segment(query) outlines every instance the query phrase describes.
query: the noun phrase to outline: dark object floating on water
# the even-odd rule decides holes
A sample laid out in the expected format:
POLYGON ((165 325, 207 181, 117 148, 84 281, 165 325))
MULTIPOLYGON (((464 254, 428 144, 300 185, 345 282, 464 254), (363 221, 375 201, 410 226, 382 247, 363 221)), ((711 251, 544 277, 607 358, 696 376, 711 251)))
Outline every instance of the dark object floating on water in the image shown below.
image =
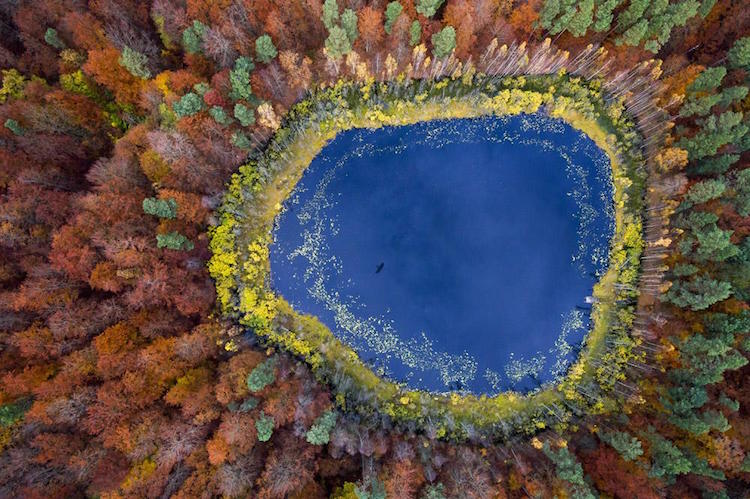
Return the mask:
POLYGON ((375 273, 377 274, 381 272, 384 266, 384 262, 381 262, 377 267, 375 273))

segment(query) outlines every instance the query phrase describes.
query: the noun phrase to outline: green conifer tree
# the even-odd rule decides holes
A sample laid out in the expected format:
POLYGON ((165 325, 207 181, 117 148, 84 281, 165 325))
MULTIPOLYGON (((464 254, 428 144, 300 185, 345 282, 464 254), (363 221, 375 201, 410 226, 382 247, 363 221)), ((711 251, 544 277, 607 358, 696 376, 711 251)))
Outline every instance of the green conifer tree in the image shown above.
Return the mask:
POLYGON ((446 26, 440 31, 432 35, 433 53, 436 58, 443 59, 452 53, 456 46, 456 36, 455 29, 451 26, 446 26))
POLYGON ((256 54, 260 62, 265 63, 269 63, 272 59, 276 57, 278 53, 276 48, 270 36, 265 34, 256 39, 255 45, 256 47, 256 54))
POLYGON ((272 383, 275 379, 276 357, 272 357, 267 359, 254 368, 248 376, 246 382, 248 389, 252 392, 258 392, 272 383))
POLYGON ((385 11, 385 22, 384 29, 387 34, 391 34, 392 28, 397 19, 403 11, 403 7, 399 1, 393 1, 388 3, 385 11))
POLYGON ((151 74, 147 67, 148 61, 146 56, 125 45, 118 60, 118 63, 130 72, 134 76, 141 79, 149 79, 151 74))
POLYGON ((172 219, 176 218, 178 205, 174 198, 160 199, 151 197, 149 198, 145 198, 142 203, 142 208, 145 213, 167 219, 172 219))
POLYGON ((262 411, 259 416, 255 423, 257 433, 257 437, 260 442, 265 442, 269 441, 273 433, 274 426, 275 424, 273 418, 268 416, 262 411))

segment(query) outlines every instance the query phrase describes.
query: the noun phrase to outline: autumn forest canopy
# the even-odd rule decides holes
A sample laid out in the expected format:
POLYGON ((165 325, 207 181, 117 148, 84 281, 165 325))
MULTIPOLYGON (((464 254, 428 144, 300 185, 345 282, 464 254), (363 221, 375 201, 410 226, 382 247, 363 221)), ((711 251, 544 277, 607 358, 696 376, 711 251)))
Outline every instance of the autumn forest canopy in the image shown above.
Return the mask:
POLYGON ((525 498, 743 498, 750 487, 750 168, 750 16, 740 0, 158 0, 16 1, 0 5, 0 497, 525 498), (457 259, 452 243, 494 254, 520 225, 528 229, 512 257, 526 263, 510 293, 526 306, 494 319, 508 328, 519 316, 561 318, 552 298, 579 288, 536 280, 545 264, 546 277, 564 280, 562 267, 550 266, 556 250, 584 278, 553 348, 561 355, 552 377, 495 347, 476 351, 510 370, 478 369, 484 387, 473 391, 457 373, 473 373, 471 361, 440 349, 487 325, 476 322, 477 311, 492 305, 492 272, 476 278, 465 262, 454 280, 428 279, 402 289, 371 287, 370 304, 387 296, 400 306, 450 290, 439 310, 424 315, 446 331, 443 339, 400 337, 361 319, 345 302, 346 254, 368 260, 357 280, 379 286, 413 272, 434 275, 457 259), (488 214, 533 208, 532 183, 540 201, 569 202, 565 218, 544 217, 549 229, 509 217, 491 217, 499 235, 441 241, 445 262, 416 257, 399 267, 397 258, 420 246, 408 239, 389 248, 361 245, 380 230, 431 240, 433 232, 478 235, 488 214), (435 369, 438 387, 415 384, 366 356, 362 345, 416 369, 435 369), (490 174, 469 168, 481 145, 508 148, 506 170, 490 174), (448 194, 463 193, 466 214, 452 210, 454 233, 429 218, 448 194), (559 178, 511 171, 511 155, 523 166, 556 158, 559 178), (283 274, 326 307, 312 310, 278 280, 283 274), (494 183, 514 186, 504 205, 490 203, 494 183), (304 259, 305 268, 284 268, 290 254, 304 259), (374 232, 354 231, 346 231, 365 220, 374 232), (563 244, 564 222, 576 237, 563 244))

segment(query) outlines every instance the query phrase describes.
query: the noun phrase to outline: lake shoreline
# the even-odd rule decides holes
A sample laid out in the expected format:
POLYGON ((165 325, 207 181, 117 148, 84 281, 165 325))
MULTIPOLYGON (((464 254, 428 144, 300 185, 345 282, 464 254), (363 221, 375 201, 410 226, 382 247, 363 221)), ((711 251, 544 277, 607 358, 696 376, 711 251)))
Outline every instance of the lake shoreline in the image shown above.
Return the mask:
MULTIPOLYGON (((424 84, 343 84, 321 90, 296 105, 264 154, 251 160, 232 178, 220 215, 221 223, 212 230, 210 271, 216 282, 219 302, 224 314, 252 330, 261 340, 301 358, 310 365, 318 379, 332 385, 339 406, 367 418, 389 418, 393 424, 436 427, 437 436, 458 439, 466 438, 466 425, 489 432, 496 438, 507 438, 516 433, 531 433, 552 425, 566 425, 575 414, 614 411, 619 399, 613 387, 632 358, 636 341, 629 333, 637 291, 628 291, 637 285, 639 255, 643 248, 640 225, 645 174, 635 125, 627 119, 622 100, 604 101, 600 83, 559 75, 496 78, 475 76, 424 84), (541 109, 553 117, 561 118, 590 138, 610 157, 615 191, 615 234, 612 240, 609 269, 594 288, 593 327, 578 358, 561 381, 525 396, 509 391, 493 397, 413 391, 380 378, 324 326, 312 317, 298 315, 286 301, 271 292, 268 281, 270 232, 279 211, 312 160, 340 130, 410 124, 428 120, 533 113, 541 109)), ((233 349, 231 338, 225 348, 233 349)))

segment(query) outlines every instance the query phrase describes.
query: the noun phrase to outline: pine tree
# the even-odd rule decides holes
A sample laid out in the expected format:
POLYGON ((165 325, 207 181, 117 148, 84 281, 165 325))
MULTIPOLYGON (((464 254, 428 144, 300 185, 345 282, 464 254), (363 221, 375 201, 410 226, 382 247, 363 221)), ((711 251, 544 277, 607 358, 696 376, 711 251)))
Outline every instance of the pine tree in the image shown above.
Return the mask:
POLYGON ((748 130, 748 126, 742 122, 743 114, 731 111, 727 111, 718 116, 712 115, 704 120, 699 120, 700 130, 694 136, 681 138, 677 145, 688 151, 690 160, 699 160, 705 157, 714 155, 720 147, 736 141, 745 136, 748 130))
POLYGON ((578 3, 576 13, 565 27, 573 36, 579 37, 585 35, 593 21, 594 4, 594 0, 583 0, 578 3))
POLYGON ((719 178, 717 179, 710 179, 699 182, 693 185, 689 190, 685 197, 686 201, 694 205, 704 203, 721 196, 726 191, 726 183, 723 179, 719 178))
POLYGON ((174 105, 173 107, 175 114, 179 117, 184 117, 191 116, 199 112, 203 107, 203 101, 197 94, 190 92, 181 97, 174 105))
POLYGON ((707 92, 715 89, 719 87, 727 71, 725 67, 721 66, 705 68, 686 89, 690 92, 707 92))
POLYGON ((246 379, 246 385, 251 392, 258 392, 272 383, 275 379, 276 357, 272 357, 267 359, 253 369, 246 379))
POLYGON ((732 230, 723 230, 714 225, 713 227, 700 231, 695 234, 698 244, 695 254, 696 260, 700 262, 721 262, 738 254, 739 250, 735 245, 731 243, 732 230))
POLYGON ((393 25, 396 21, 403 11, 403 6, 397 1, 391 1, 387 6, 385 12, 385 22, 384 29, 387 34, 391 34, 391 32, 393 25))
POLYGON ((324 25, 329 31, 334 27, 336 23, 339 19, 339 8, 336 0, 325 0, 323 5, 322 18, 324 25))
POLYGON ((331 57, 338 59, 351 51, 351 43, 345 30, 338 26, 333 26, 330 30, 329 35, 325 42, 326 50, 331 57))
POLYGON ((182 40, 183 46, 187 52, 191 54, 200 52, 203 41, 203 37, 207 28, 204 24, 197 20, 195 20, 192 25, 185 29, 182 34, 182 40))
POLYGON ((740 156, 737 154, 723 154, 720 155, 704 159, 691 168, 689 171, 692 175, 709 175, 725 173, 729 168, 739 160, 740 156))
POLYGON ((235 61, 234 67, 230 72, 230 83, 232 88, 230 96, 233 100, 252 100, 253 96, 250 80, 250 73, 254 68, 254 64, 250 58, 242 56, 235 61))
POLYGON ((175 231, 165 234, 157 234, 156 238, 157 240, 157 248, 164 248, 179 251, 190 251, 195 248, 193 243, 183 235, 175 231))
POLYGON ((315 421, 306 434, 306 441, 314 445, 324 445, 329 442, 330 434, 336 423, 337 415, 334 411, 329 410, 324 413, 318 418, 315 421))
POLYGON ((734 202, 737 212, 744 217, 750 215, 750 168, 746 168, 736 174, 734 181, 734 189, 735 193, 734 202))
POLYGON ((721 102, 721 94, 711 94, 698 97, 694 94, 691 94, 683 104, 680 109, 680 117, 690 117, 695 115, 700 116, 706 116, 716 104, 721 102))
POLYGON ((419 499, 446 499, 445 491, 445 487, 441 482, 436 484, 430 484, 425 487, 419 499))
POLYGON ((611 446, 627 461, 631 461, 636 459, 643 454, 640 440, 626 432, 615 431, 610 433, 601 432, 599 436, 603 441, 611 446))
POLYGON ((561 7, 560 0, 546 0, 543 5, 539 15, 539 21, 540 25, 546 29, 550 30, 554 25, 554 21, 560 13, 561 7))
POLYGON ((638 46, 644 37, 648 28, 648 22, 646 19, 642 19, 629 28, 619 37, 614 41, 618 46, 623 44, 631 46, 638 46))
POLYGON ((276 47, 275 47, 271 38, 268 34, 264 34, 256 39, 255 45, 256 47, 256 54, 260 62, 265 63, 269 63, 272 59, 276 57, 278 53, 276 47))
POLYGON ((252 146, 250 139, 248 138, 246 134, 240 131, 234 131, 230 139, 231 143, 237 148, 246 150, 251 148, 252 146))
POLYGON ((441 59, 450 55, 455 48, 456 44, 456 36, 455 29, 451 26, 447 26, 440 31, 432 35, 433 53, 436 58, 441 59))
POLYGON ((698 10, 698 15, 705 19, 709 14, 715 5, 717 0, 702 0, 700 6, 698 10))
POLYGON ((417 46, 421 42, 422 32, 422 26, 418 20, 414 20, 411 24, 409 30, 410 41, 409 43, 411 47, 417 46))
POLYGON ((731 67, 750 70, 750 37, 745 37, 736 41, 727 54, 727 58, 731 67))
POLYGON ((622 0, 605 0, 605 1, 597 5, 595 15, 594 30, 597 32, 603 32, 609 30, 613 20, 613 12, 620 4, 622 0))
POLYGON ((210 116, 218 123, 222 125, 227 125, 231 123, 231 119, 223 108, 219 106, 212 106, 209 110, 210 116))
POLYGON ((649 440, 651 443, 651 454, 652 464, 649 476, 663 478, 670 482, 672 481, 674 476, 689 473, 692 468, 691 462, 687 458, 680 449, 675 446, 672 442, 659 435, 651 429, 648 435, 649 440))
POLYGON ((150 79, 151 74, 147 67, 148 61, 146 56, 134 50, 127 46, 125 46, 118 60, 119 64, 125 68, 134 76, 141 79, 150 79))
POLYGON ((437 11, 444 2, 446 0, 418 0, 416 9, 418 13, 428 18, 432 17, 437 11))
POLYGON ((178 205, 174 198, 162 199, 152 198, 145 198, 142 203, 142 209, 147 214, 167 219, 172 219, 176 218, 178 205))
POLYGON ((31 399, 23 399, 12 403, 0 405, 0 428, 7 428, 13 425, 17 422, 23 419, 24 415, 29 409, 31 406, 31 399))
POLYGON ((562 447, 556 451, 551 449, 549 442, 545 442, 542 449, 544 453, 555 465, 558 478, 570 484, 575 497, 582 499, 594 499, 594 496, 584 479, 582 467, 573 454, 571 454, 567 447, 562 447))
POLYGON ((273 418, 268 416, 262 411, 259 416, 255 423, 257 434, 258 441, 263 442, 269 441, 273 433, 274 425, 275 424, 273 418))
POLYGON ((626 9, 618 15, 617 25, 623 30, 627 30, 635 24, 642 20, 645 13, 650 4, 650 0, 630 0, 626 9))
POLYGON ((345 31, 350 44, 353 44, 355 40, 359 37, 358 26, 357 27, 358 21, 357 14, 351 9, 346 9, 343 13, 341 17, 341 26, 345 31))
POLYGON ((718 104, 723 107, 727 107, 736 101, 744 99, 748 94, 748 87, 744 86, 735 86, 729 87, 723 89, 719 95, 720 99, 718 104))
POLYGON ((18 136, 22 136, 25 132, 23 128, 16 119, 9 118, 5 120, 4 126, 14 134, 18 136))
POLYGON ((48 28, 45 33, 44 38, 46 43, 55 48, 61 50, 65 48, 65 44, 59 39, 58 32, 52 28, 48 28))
POLYGON ((732 287, 730 283, 724 281, 720 281, 704 276, 697 276, 689 280, 679 280, 675 282, 665 295, 665 299, 676 306, 684 308, 689 308, 694 311, 704 310, 710 306, 729 297, 732 293, 732 287))

